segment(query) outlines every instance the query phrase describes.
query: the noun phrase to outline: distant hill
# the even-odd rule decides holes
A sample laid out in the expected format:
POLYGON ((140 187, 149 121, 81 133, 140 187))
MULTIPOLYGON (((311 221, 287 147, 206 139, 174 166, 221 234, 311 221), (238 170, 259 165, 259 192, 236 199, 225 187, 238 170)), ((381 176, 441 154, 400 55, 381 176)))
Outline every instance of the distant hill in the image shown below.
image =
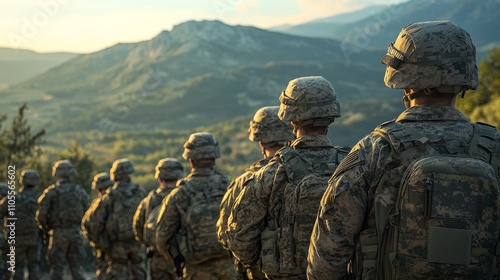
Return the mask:
POLYGON ((329 37, 339 39, 343 39, 340 37, 336 37, 331 34, 335 34, 334 30, 342 28, 345 24, 355 22, 363 19, 387 8, 387 6, 379 5, 375 5, 366 8, 351 12, 315 20, 301 24, 295 25, 285 25, 269 28, 270 31, 276 31, 299 36, 312 37, 329 37))
MULTIPOLYGON (((279 31, 296 35, 307 36, 314 34, 343 41, 344 47, 354 50, 365 49, 385 49, 388 43, 395 40, 400 30, 405 26, 413 22, 432 20, 449 20, 466 29, 470 34, 479 52, 479 57, 484 57, 486 49, 500 45, 500 2, 496 0, 418 0, 412 0, 400 4, 396 4, 374 13, 370 13, 363 17, 351 22, 322 22, 320 26, 316 21, 286 28, 279 31)), ((374 6, 376 11, 381 6, 374 6)), ((370 11, 370 6, 365 10, 370 11)))
POLYGON ((322 38, 307 38, 278 33, 247 26, 230 26, 218 21, 191 21, 176 26, 170 31, 165 31, 149 41, 116 45, 98 52, 79 56, 48 71, 2 92, 3 105, 13 109, 20 100, 30 100, 32 114, 37 117, 37 125, 46 127, 50 131, 76 131, 97 129, 107 131, 135 130, 156 128, 171 129, 184 129, 207 125, 253 113, 260 107, 278 103, 278 96, 290 80, 300 76, 321 75, 330 80, 338 92, 340 101, 364 99, 389 99, 395 96, 391 94, 379 94, 384 91, 390 92, 383 84, 382 78, 384 69, 379 60, 383 53, 364 51, 351 61, 347 61, 337 40, 322 38))
POLYGON ((33 77, 46 71, 51 68, 78 56, 80 54, 72 53, 40 53, 27 50, 4 48, 0 48, 0 88, 20 82, 33 77))

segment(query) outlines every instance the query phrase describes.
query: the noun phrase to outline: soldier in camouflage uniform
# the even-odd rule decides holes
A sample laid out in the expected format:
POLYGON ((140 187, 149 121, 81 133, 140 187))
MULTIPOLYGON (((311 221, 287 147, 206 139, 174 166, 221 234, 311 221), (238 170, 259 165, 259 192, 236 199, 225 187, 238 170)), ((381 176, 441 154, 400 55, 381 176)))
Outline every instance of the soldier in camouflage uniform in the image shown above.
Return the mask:
POLYGON ((80 224, 82 218, 90 203, 88 195, 82 188, 71 181, 70 177, 77 174, 73 164, 68 160, 59 160, 54 164, 52 172, 53 177, 57 178, 56 184, 52 185, 45 189, 38 201, 39 206, 36 214, 36 218, 40 228, 43 232, 45 236, 49 235, 48 255, 47 257, 51 267, 50 276, 52 280, 63 279, 63 270, 65 261, 67 259, 73 279, 84 279, 84 275, 81 263, 85 256, 84 245, 84 238, 81 232, 80 224))
MULTIPOLYGON (((24 279, 24 269, 26 265, 29 273, 29 279, 39 279, 39 273, 40 249, 41 241, 39 233, 38 225, 35 219, 36 211, 38 207, 37 201, 41 193, 35 189, 40 180, 38 174, 35 170, 22 170, 20 178, 21 187, 15 197, 16 201, 15 217, 16 219, 16 242, 15 246, 16 254, 16 268, 12 278, 16 280, 20 279, 24 279)), ((0 203, 0 221, 8 217, 8 203, 7 199, 3 199, 0 203)))
MULTIPOLYGON (((219 240, 225 248, 228 248, 227 233, 227 222, 235 200, 241 191, 245 187, 253 182, 253 175, 260 169, 265 166, 278 150, 287 142, 295 139, 290 122, 281 121, 278 117, 279 106, 264 107, 258 110, 250 122, 249 130, 249 137, 250 141, 258 142, 264 158, 254 163, 241 175, 235 179, 229 184, 228 189, 222 201, 220 216, 217 225, 217 231, 219 240)), ((237 279, 267 279, 255 263, 251 266, 248 273, 241 263, 235 257, 235 263, 237 274, 237 279)))
MULTIPOLYGON (((399 188, 404 165, 401 158, 395 154, 390 141, 375 131, 361 139, 339 166, 331 179, 321 203, 311 240, 308 259, 308 279, 389 279, 396 279, 390 272, 373 259, 376 255, 371 255, 370 250, 378 248, 380 254, 391 251, 378 245, 387 227, 377 224, 375 219, 383 209, 394 207, 395 199, 393 191, 399 188), (376 271, 364 268, 372 265, 376 271), (371 248, 362 245, 372 242, 371 248), (386 276, 376 276, 374 272, 379 275, 382 271, 386 276)), ((457 143, 468 143, 473 133, 473 126, 463 114, 455 108, 455 101, 458 94, 478 87, 478 75, 475 60, 475 48, 468 33, 461 28, 447 21, 414 22, 402 29, 396 41, 390 44, 387 53, 381 61, 387 65, 384 80, 387 87, 403 89, 406 110, 393 121, 382 124, 392 123, 407 127, 426 136, 422 140, 438 138, 459 140, 450 144, 458 147, 457 143)), ((417 268, 417 273, 400 279, 419 279, 430 269, 419 267, 410 260, 404 266, 417 268)), ((458 274, 464 276, 455 279, 480 279, 474 277, 458 274)), ((492 136, 498 143, 499 135, 497 130, 492 136)), ((391 264, 396 265, 398 256, 394 255, 391 264)), ((417 208, 423 205, 404 205, 409 208, 417 208)), ((441 271, 436 271, 436 279, 441 279, 441 271)), ((458 270, 464 266, 455 266, 458 270)))
MULTIPOLYGON (((270 258, 278 262, 279 258, 286 259, 293 258, 292 254, 303 256, 300 262, 294 265, 295 271, 291 272, 284 271, 280 268, 273 272, 261 267, 269 279, 306 279, 306 259, 309 240, 293 240, 297 243, 307 243, 292 249, 295 253, 276 251, 270 252, 261 250, 261 241, 268 236, 267 232, 275 232, 284 225, 283 211, 288 206, 283 203, 285 187, 289 186, 289 176, 294 176, 288 172, 280 153, 284 149, 292 152, 305 161, 312 163, 324 162, 333 165, 330 174, 348 150, 333 145, 326 135, 328 127, 336 117, 340 117, 340 104, 336 97, 336 93, 329 81, 319 76, 297 78, 291 80, 279 99, 281 104, 279 109, 278 116, 282 120, 291 122, 296 139, 278 152, 271 161, 254 175, 255 182, 244 189, 238 197, 228 222, 229 247, 237 258, 247 267, 258 262, 262 265, 267 265, 270 258)), ((291 236, 273 236, 274 242, 280 243, 291 236)), ((315 214, 317 210, 317 203, 312 203, 309 210, 315 214)), ((310 226, 312 231, 312 222, 310 226)))
POLYGON ((155 177, 158 181, 160 185, 156 190, 150 192, 140 203, 134 215, 133 224, 134 233, 137 240, 143 243, 147 246, 147 254, 149 261, 150 276, 152 280, 163 280, 176 279, 175 269, 172 258, 168 256, 163 256, 158 253, 154 240, 148 240, 146 232, 148 225, 148 218, 156 207, 160 207, 163 200, 170 192, 176 188, 176 182, 180 179, 184 177, 183 168, 182 164, 176 158, 164 158, 159 161, 156 167, 155 177))
POLYGON ((129 159, 124 158, 114 161, 110 173, 111 180, 115 182, 112 188, 109 189, 99 202, 90 221, 90 232, 107 235, 110 243, 108 248, 103 248, 108 258, 108 268, 106 274, 107 279, 127 279, 146 280, 146 275, 145 263, 146 253, 145 247, 139 242, 135 238, 132 227, 133 216, 141 200, 146 196, 147 192, 141 187, 131 182, 130 175, 136 170, 129 159))
MULTIPOLYGON (((6 264, 7 260, 7 256, 6 255, 9 251, 9 245, 7 242, 6 236, 3 232, 0 236, 0 280, 3 279, 8 279, 10 275, 10 272, 8 271, 8 267, 6 264)), ((4 199, 8 194, 10 190, 9 185, 5 182, 0 182, 0 198, 3 202, 3 203, 7 204, 7 199, 4 199)), ((4 223, 4 219, 0 219, 1 222, 4 223)), ((5 216, 8 214, 4 214, 5 216)), ((4 212, 3 210, 2 213, 4 212)))
POLYGON ((183 263, 185 267, 185 279, 196 280, 220 280, 233 279, 235 271, 232 259, 223 247, 217 242, 216 229, 216 223, 218 216, 220 203, 229 183, 228 177, 215 170, 215 160, 220 157, 220 151, 217 142, 212 134, 207 132, 192 133, 184 145, 183 159, 189 160, 192 169, 189 175, 178 183, 178 187, 171 192, 164 200, 158 221, 156 235, 157 250, 167 258, 173 258, 176 265, 177 274, 180 275, 182 266, 178 263, 183 263), (189 236, 188 226, 197 226, 189 222, 191 216, 187 214, 194 205, 194 200, 199 196, 205 197, 205 200, 212 199, 217 199, 205 213, 193 213, 193 215, 201 216, 203 220, 208 220, 211 224, 208 233, 204 227, 203 236, 198 232, 193 233, 203 248, 209 247, 217 253, 210 256, 211 252, 199 252, 205 260, 198 260, 194 261, 194 257, 189 257, 188 247, 192 247, 184 241, 193 240, 189 236))
POLYGON ((106 235, 91 232, 90 225, 93 214, 103 196, 106 192, 115 183, 110 178, 109 172, 102 172, 95 175, 92 182, 92 190, 97 191, 97 197, 92 201, 91 205, 84 215, 81 226, 84 236, 86 236, 89 241, 91 247, 93 247, 93 252, 95 259, 96 276, 97 280, 106 280, 106 271, 108 267, 108 262, 106 257, 105 248, 109 248, 109 244, 101 244, 106 243, 110 240, 106 240, 106 235))

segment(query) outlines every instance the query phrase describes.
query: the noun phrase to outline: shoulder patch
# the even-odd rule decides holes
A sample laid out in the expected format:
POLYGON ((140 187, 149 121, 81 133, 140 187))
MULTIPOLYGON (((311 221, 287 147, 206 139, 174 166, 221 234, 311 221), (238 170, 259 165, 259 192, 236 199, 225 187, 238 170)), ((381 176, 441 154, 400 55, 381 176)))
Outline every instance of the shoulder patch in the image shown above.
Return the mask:
POLYGON ((332 177, 334 177, 346 171, 354 166, 358 165, 361 161, 359 153, 359 150, 355 150, 350 152, 345 158, 341 160, 339 165, 336 169, 332 177))

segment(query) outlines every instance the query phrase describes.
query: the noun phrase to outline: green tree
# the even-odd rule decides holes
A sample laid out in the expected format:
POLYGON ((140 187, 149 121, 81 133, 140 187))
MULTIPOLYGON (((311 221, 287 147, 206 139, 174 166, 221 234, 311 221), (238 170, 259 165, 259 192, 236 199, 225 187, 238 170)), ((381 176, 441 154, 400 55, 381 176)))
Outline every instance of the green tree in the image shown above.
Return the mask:
POLYGON ((82 186, 87 192, 87 193, 91 193, 91 183, 93 178, 94 172, 94 168, 95 164, 91 155, 84 150, 80 145, 78 140, 72 140, 69 149, 63 151, 58 155, 58 159, 67 159, 71 161, 77 171, 77 175, 73 179, 74 182, 82 186))
POLYGON ((7 119, 7 115, 5 114, 0 115, 0 129, 2 129, 0 133, 0 167, 2 171, 0 174, 0 181, 6 181, 6 171, 8 166, 15 166, 16 172, 19 177, 21 170, 32 168, 39 164, 40 158, 43 152, 40 146, 44 141, 45 130, 43 129, 33 134, 25 116, 25 110, 28 109, 27 103, 25 103, 18 108, 18 113, 12 120, 11 126, 3 128, 3 124, 7 119))
MULTIPOLYGON (((486 108, 491 106, 492 102, 500 97, 500 46, 489 51, 489 54, 487 59, 481 61, 479 68, 479 88, 475 91, 469 91, 464 99, 458 98, 457 107, 469 117, 470 117, 472 121, 481 121, 486 122, 486 119, 483 118, 490 109, 486 108), (483 112, 474 112, 477 110, 483 112)), ((491 116, 487 121, 489 123, 498 125, 499 121, 498 119, 491 119, 491 116), (494 120, 494 124, 490 122, 494 120)))

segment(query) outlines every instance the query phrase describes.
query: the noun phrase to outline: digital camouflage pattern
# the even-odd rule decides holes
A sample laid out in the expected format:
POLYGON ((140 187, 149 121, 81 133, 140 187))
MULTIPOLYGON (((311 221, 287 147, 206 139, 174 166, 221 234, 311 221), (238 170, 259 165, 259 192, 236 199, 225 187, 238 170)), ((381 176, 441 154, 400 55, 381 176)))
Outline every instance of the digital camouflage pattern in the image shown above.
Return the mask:
POLYGON ((185 258, 186 279, 232 279, 234 275, 234 266, 230 257, 217 241, 216 232, 216 224, 220 202, 230 180, 226 176, 217 172, 214 167, 205 167, 201 168, 193 168, 190 174, 179 183, 177 188, 172 191, 164 200, 158 221, 156 238, 157 242, 157 248, 161 254, 167 257, 177 250, 170 241, 176 239, 179 244, 179 250, 185 258), (193 199, 200 195, 209 198, 218 196, 219 200, 215 205, 215 215, 212 210, 200 213, 189 211, 193 204, 193 199), (207 248, 207 250, 217 250, 212 254, 195 249, 207 248), (207 221, 213 224, 208 229, 204 226, 207 221), (198 220, 197 224, 188 224, 192 220, 198 220), (198 262, 202 259, 207 261, 198 262), (198 243, 196 245, 189 242, 198 243))
MULTIPOLYGON (((385 225, 376 223, 374 218, 382 211, 387 211, 396 204, 397 191, 405 168, 398 168, 404 165, 402 158, 392 152, 391 144, 378 133, 372 132, 359 141, 349 154, 342 162, 331 179, 327 190, 321 202, 316 223, 311 238, 308 261, 308 279, 346 279, 348 272, 348 267, 352 269, 356 279, 370 279, 370 271, 362 271, 363 261, 373 259, 370 255, 370 250, 360 251, 360 244, 374 245, 381 244, 382 233, 385 225)), ((459 151, 459 143, 468 143, 473 133, 472 125, 461 112, 450 106, 413 106, 402 113, 395 121, 412 128, 425 135, 430 139, 444 139, 448 151, 459 151), (447 139, 453 139, 453 142, 446 142, 447 139)), ((423 267, 416 260, 408 259, 405 264, 411 279, 422 276, 424 280, 433 277, 440 278, 440 271, 430 271, 423 267)), ((457 278, 472 279, 466 274, 461 274, 466 271, 465 266, 456 266, 457 278)), ((500 141, 500 133, 495 134, 496 142, 500 141)), ((422 249, 415 249, 416 253, 422 249)), ((491 256, 484 258, 491 260, 491 256)), ((400 242, 413 242, 402 240, 400 242)))
POLYGON ((39 184, 40 183, 40 179, 38 174, 37 171, 28 169, 29 170, 23 170, 21 173, 20 179, 19 181, 22 186, 29 185, 35 186, 39 184))
MULTIPOLYGON (((38 209, 36 213, 36 219, 42 231, 50 236, 48 248, 48 260, 51 266, 51 279, 62 279, 63 275, 64 262, 68 262, 73 279, 84 279, 84 277, 81 261, 85 256, 84 247, 84 239, 80 230, 80 226, 81 220, 90 203, 87 193, 78 185, 66 180, 61 180, 45 189, 38 201, 38 209)), ((73 174, 70 168, 64 168, 64 174, 73 174)), ((56 176, 65 176, 63 175, 57 175, 60 169, 56 167, 53 169, 56 176)), ((56 163, 56 166, 60 167, 62 163, 56 163)), ((69 166, 63 163, 63 166, 69 166)))
MULTIPOLYGON (((176 279, 175 268, 171 257, 167 258, 161 255, 157 252, 155 239, 150 237, 156 235, 156 220, 154 225, 149 225, 147 222, 151 214, 157 207, 161 207, 161 204, 164 198, 176 188, 176 181, 171 181, 171 182, 152 191, 141 201, 135 213, 133 220, 133 228, 136 239, 147 246, 148 254, 150 257, 150 269, 151 279, 156 280, 167 279, 176 279)), ((159 163, 158 166, 163 166, 164 164, 159 163)), ((170 175, 164 175, 164 177, 170 177, 170 175)), ((176 180, 181 178, 176 176, 176 180)))
POLYGON ((160 178, 164 180, 177 180, 185 176, 184 175, 183 173, 184 169, 182 165, 177 159, 173 158, 164 158, 159 161, 155 169, 155 179, 159 179, 160 178))
POLYGON ((259 141, 265 144, 269 143, 277 145, 282 145, 286 142, 295 139, 292 126, 289 122, 280 120, 278 117, 279 106, 269 106, 258 109, 253 118, 250 122, 248 131, 250 141, 259 141))
POLYGON ((77 172, 70 160, 58 160, 53 166, 52 172, 52 176, 56 178, 59 177, 68 177, 73 176, 77 174, 77 172))
POLYGON ((110 176, 111 180, 115 182, 127 177, 131 174, 135 172, 135 168, 133 164, 129 159, 125 158, 121 159, 119 159, 114 161, 110 170, 110 176))
MULTIPOLYGON (((253 178, 255 173, 268 163, 271 157, 267 157, 260 160, 251 165, 244 173, 235 179, 228 185, 227 190, 222 200, 220 208, 220 215, 217 224, 217 234, 219 241, 225 248, 230 249, 228 243, 229 243, 227 234, 229 217, 235 201, 238 196, 243 189, 254 181, 253 178)), ((266 279, 258 267, 256 263, 255 263, 249 268, 253 276, 251 279, 266 279)), ((246 270, 240 262, 235 257, 235 266, 237 274, 240 277, 247 274, 246 270)))
MULTIPOLYGON (((249 265, 259 262, 261 266, 265 264, 260 260, 261 254, 261 243, 273 243, 278 244, 274 251, 275 256, 278 266, 273 274, 267 276, 273 279, 306 279, 305 264, 288 263, 293 257, 287 256, 277 257, 282 253, 298 250, 302 252, 307 252, 307 248, 289 248, 287 240, 293 236, 279 236, 282 225, 284 210, 286 206, 282 204, 285 187, 289 185, 289 174, 284 167, 280 157, 274 157, 268 164, 254 174, 255 182, 244 189, 240 194, 235 202, 233 209, 228 221, 228 229, 229 247, 237 258, 245 265, 249 265), (299 267, 301 271, 285 271, 291 267, 299 267), (282 243, 285 247, 279 247, 282 243)), ((291 142, 290 147, 296 151, 301 157, 311 163, 326 162, 338 165, 338 148, 333 145, 327 136, 321 135, 305 135, 291 142)), ((313 206, 317 209, 317 205, 313 206)))
MULTIPOLYGON (((335 117, 341 117, 340 103, 337 99, 335 90, 329 81, 320 76, 312 76, 310 77, 302 77, 291 80, 286 88, 282 93, 279 98, 281 104, 278 113, 279 119, 287 121, 303 121, 318 118, 330 119, 331 123, 335 117)), ((330 125, 328 122, 322 126, 330 125)))
POLYGON ((133 216, 140 202, 147 194, 143 188, 131 182, 118 181, 106 193, 102 198, 95 210, 90 223, 90 231, 109 236, 109 248, 103 248, 109 259, 109 266, 106 274, 109 279, 126 279, 131 275, 136 279, 146 279, 145 262, 145 247, 139 242, 135 238, 132 227, 133 216))
POLYGON ((97 232, 92 232, 90 226, 94 212, 106 190, 112 186, 114 182, 110 180, 110 175, 106 172, 102 172, 95 175, 92 182, 92 189, 97 191, 98 197, 93 200, 89 208, 85 213, 82 219, 81 226, 83 235, 88 239, 90 245, 93 249, 93 253, 95 261, 96 276, 97 280, 106 280, 106 271, 108 267, 108 263, 105 252, 109 247, 109 239, 108 235, 97 232))
POLYGON ((478 85, 478 70, 476 64, 476 51, 469 34, 462 28, 448 21, 429 21, 410 24, 403 28, 395 42, 390 44, 386 55, 382 59, 382 63, 387 64, 384 81, 388 87, 402 89, 425 89, 447 87, 445 91, 457 93, 469 89, 476 89, 478 85))
POLYGON ((185 143, 183 147, 184 147, 183 158, 187 160, 189 159, 196 160, 201 159, 205 159, 214 158, 212 159, 220 158, 220 151, 218 143, 212 134, 208 132, 198 132, 190 135, 188 139, 185 143))

